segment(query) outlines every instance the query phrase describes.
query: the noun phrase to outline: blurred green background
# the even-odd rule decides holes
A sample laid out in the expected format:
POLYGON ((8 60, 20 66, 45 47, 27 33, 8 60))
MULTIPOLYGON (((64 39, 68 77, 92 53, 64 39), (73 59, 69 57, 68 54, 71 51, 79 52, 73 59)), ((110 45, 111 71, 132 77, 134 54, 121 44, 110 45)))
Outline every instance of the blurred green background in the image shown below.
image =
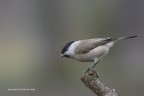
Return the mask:
POLYGON ((113 88, 122 96, 142 96, 144 89, 144 44, 144 37, 143 39, 144 31, 144 1, 140 0, 72 0, 1 0, 0 3, 0 95, 3 96, 76 96, 95 96, 95 94, 88 89, 84 85, 80 80, 84 70, 88 67, 90 63, 83 63, 73 60, 65 58, 63 59, 59 58, 62 47, 68 42, 72 40, 84 39, 100 37, 108 37, 110 36, 115 37, 132 35, 137 34, 141 35, 141 37, 129 40, 122 41, 115 45, 107 56, 103 58, 101 62, 96 66, 96 70, 98 71, 100 79, 111 88, 113 88), (9 91, 8 88, 14 89, 17 88, 34 88, 36 91, 9 91))

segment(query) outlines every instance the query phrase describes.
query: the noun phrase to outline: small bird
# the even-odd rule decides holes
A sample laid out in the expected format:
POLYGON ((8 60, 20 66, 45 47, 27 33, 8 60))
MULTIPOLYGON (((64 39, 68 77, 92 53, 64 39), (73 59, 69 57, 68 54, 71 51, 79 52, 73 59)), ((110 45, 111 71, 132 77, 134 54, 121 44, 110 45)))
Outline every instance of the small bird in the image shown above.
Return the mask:
POLYGON ((110 48, 118 41, 122 40, 127 39, 138 37, 138 35, 135 35, 126 37, 113 38, 109 37, 105 38, 98 38, 90 39, 80 40, 68 42, 63 48, 61 52, 61 56, 59 57, 64 57, 71 58, 77 60, 81 62, 93 62, 93 64, 92 64, 88 67, 88 71, 89 69, 93 69, 96 65, 101 59, 104 56, 108 53, 110 48))

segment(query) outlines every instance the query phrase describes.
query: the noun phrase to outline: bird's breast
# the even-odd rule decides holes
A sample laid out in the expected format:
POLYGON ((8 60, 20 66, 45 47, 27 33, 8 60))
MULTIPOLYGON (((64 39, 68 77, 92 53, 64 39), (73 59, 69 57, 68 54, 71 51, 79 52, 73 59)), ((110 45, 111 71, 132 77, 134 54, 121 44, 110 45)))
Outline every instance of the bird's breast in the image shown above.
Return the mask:
POLYGON ((93 62, 95 59, 100 58, 100 59, 108 53, 109 49, 109 47, 102 45, 104 46, 99 46, 93 49, 86 53, 76 54, 73 56, 73 58, 79 61, 84 62, 93 62))

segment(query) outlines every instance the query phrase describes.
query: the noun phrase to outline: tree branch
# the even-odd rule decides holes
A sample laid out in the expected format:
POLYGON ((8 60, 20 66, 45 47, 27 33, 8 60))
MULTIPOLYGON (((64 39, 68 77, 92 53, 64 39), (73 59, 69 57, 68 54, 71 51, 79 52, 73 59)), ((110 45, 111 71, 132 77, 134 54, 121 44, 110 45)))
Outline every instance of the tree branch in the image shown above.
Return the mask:
POLYGON ((92 91, 99 96, 119 96, 115 91, 114 89, 112 90, 107 86, 100 80, 96 71, 93 70, 85 72, 83 76, 82 75, 81 80, 85 85, 87 87, 92 91))

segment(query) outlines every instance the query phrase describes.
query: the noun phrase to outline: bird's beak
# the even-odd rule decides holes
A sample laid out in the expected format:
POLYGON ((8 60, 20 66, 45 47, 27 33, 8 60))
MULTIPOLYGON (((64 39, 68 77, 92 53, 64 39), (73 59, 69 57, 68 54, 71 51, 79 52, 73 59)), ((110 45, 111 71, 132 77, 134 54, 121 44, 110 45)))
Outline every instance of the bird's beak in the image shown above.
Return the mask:
POLYGON ((64 56, 64 54, 62 54, 61 53, 60 58, 63 58, 64 56))

